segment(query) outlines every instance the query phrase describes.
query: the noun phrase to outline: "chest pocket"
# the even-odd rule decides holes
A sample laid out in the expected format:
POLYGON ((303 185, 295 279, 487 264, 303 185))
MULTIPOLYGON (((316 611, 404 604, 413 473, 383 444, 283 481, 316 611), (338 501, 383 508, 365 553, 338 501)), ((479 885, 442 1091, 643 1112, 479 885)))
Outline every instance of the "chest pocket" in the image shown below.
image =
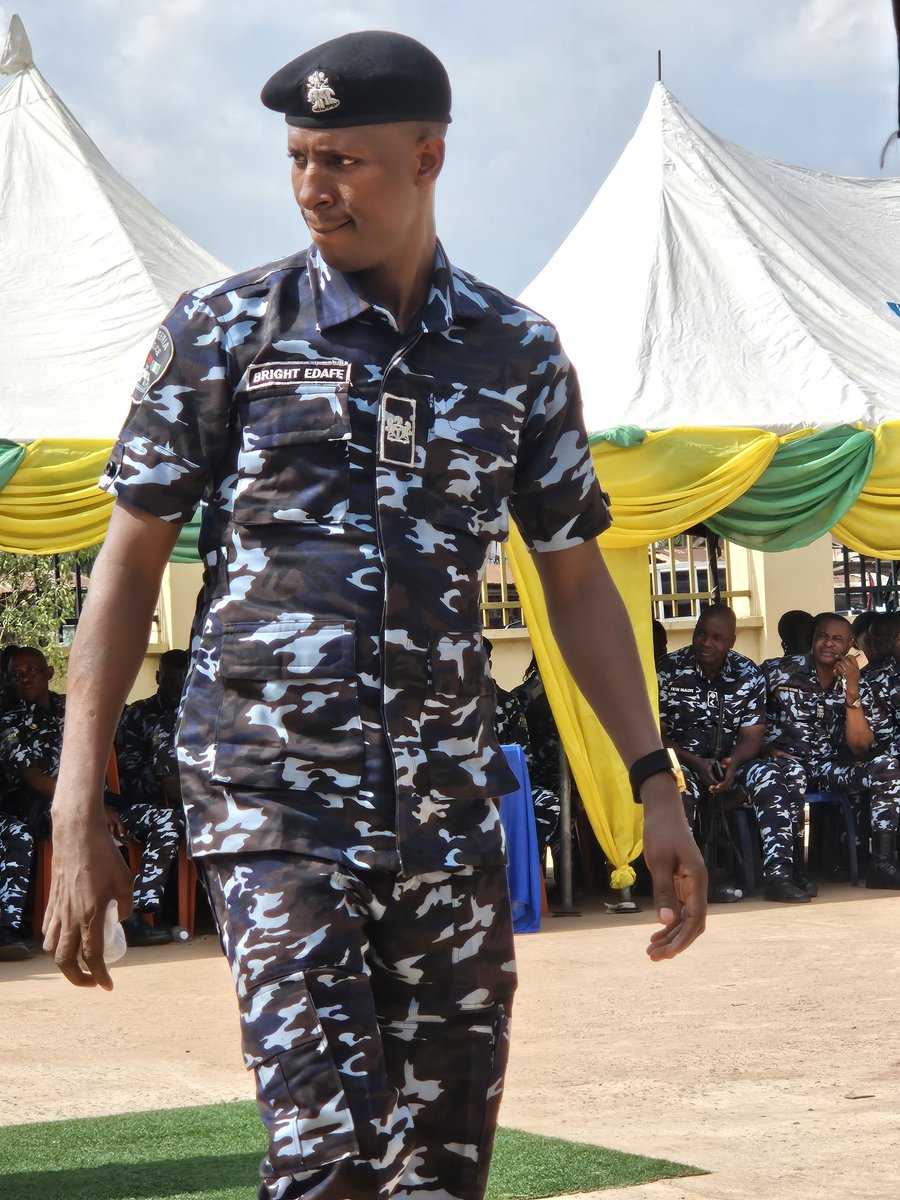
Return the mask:
POLYGON ((346 520, 349 500, 349 445, 351 436, 347 384, 330 384, 252 393, 244 403, 244 420, 234 500, 234 521, 246 525, 289 523, 341 524, 346 520))
POLYGON ((363 736, 357 697, 354 630, 351 626, 335 622, 269 623, 226 625, 222 637, 219 673, 222 684, 222 697, 216 724, 213 776, 217 781, 245 787, 300 789, 342 794, 359 787, 364 753, 363 736))
POLYGON ((433 412, 427 438, 423 479, 425 514, 434 527, 465 531, 484 541, 505 540, 508 534, 508 498, 514 483, 516 432, 507 426, 501 403, 461 390, 435 390, 433 398, 433 412))

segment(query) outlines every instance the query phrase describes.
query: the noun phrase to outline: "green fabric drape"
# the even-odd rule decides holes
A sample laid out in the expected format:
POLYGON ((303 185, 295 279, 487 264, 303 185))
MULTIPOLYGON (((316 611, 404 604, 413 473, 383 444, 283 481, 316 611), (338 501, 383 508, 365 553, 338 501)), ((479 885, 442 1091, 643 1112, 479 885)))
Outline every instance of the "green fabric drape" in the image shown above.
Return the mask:
POLYGON ((196 563, 200 561, 200 557, 197 545, 202 515, 202 505, 195 512, 192 518, 182 526, 169 561, 173 563, 196 563))
POLYGON ((847 425, 784 439, 765 471, 743 495, 705 522, 715 533, 746 548, 770 552, 792 550, 809 544, 837 524, 857 499, 870 473, 875 450, 875 437, 871 431, 847 425))
POLYGON ((4 488, 15 473, 25 454, 25 447, 16 442, 0 439, 0 491, 4 488))

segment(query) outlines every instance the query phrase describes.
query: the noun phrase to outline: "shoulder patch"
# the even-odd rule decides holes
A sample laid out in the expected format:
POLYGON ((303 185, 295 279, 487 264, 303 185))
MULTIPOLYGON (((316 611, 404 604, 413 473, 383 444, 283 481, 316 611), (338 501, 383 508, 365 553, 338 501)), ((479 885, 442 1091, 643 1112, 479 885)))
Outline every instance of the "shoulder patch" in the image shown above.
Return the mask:
POLYGON ((134 393, 134 399, 139 402, 151 387, 156 385, 161 379, 171 363, 174 356, 174 342, 167 328, 161 325, 158 329, 134 393))

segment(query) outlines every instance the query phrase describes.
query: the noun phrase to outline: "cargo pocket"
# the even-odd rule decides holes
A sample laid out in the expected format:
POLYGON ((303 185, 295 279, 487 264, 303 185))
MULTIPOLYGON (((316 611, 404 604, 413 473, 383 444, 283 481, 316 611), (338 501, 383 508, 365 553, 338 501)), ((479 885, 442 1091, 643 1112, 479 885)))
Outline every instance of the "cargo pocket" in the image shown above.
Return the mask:
MULTIPOLYGON (((497 696, 487 668, 487 656, 481 632, 442 634, 433 639, 430 652, 431 692, 424 701, 421 730, 429 769, 431 791, 439 796, 454 799, 467 799, 501 794, 510 771, 492 733, 497 696)), ((506 791, 516 789, 514 779, 506 791)))
POLYGON ((425 515, 435 527, 466 532, 482 541, 505 540, 508 535, 508 498, 514 483, 514 450, 511 439, 504 430, 490 425, 482 402, 476 405, 436 400, 438 411, 429 430, 423 479, 425 515))
POLYGON ((241 1016, 243 1046, 246 1065, 255 1071, 260 1113, 269 1137, 268 1159, 277 1174, 323 1166, 357 1154, 358 1142, 343 1086, 302 971, 255 988, 248 996, 241 1016))
POLYGON ((346 794, 360 787, 364 748, 357 693, 354 628, 350 624, 312 621, 225 625, 222 635, 219 674, 223 691, 217 720, 212 775, 216 781, 243 787, 280 788, 346 794))
POLYGON ((324 387, 307 387, 286 393, 283 389, 253 397, 243 403, 244 425, 237 466, 238 476, 234 496, 234 521, 244 525, 282 523, 342 524, 346 519, 349 500, 349 453, 350 429, 347 385, 324 387))

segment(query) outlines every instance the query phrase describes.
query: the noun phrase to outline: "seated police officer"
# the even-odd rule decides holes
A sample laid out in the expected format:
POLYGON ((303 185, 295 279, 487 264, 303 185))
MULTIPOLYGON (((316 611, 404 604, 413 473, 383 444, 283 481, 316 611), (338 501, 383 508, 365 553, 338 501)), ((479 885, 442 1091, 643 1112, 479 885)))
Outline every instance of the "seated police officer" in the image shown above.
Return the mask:
POLYGON ((803 772, 798 791, 869 792, 872 829, 872 856, 865 883, 868 888, 900 888, 900 872, 895 861, 896 839, 900 809, 900 761, 883 739, 872 756, 868 755, 874 739, 862 707, 859 662, 851 652, 852 633, 849 621, 835 613, 823 613, 817 618, 811 654, 791 656, 765 664, 768 692, 767 749, 770 757, 789 761, 803 772))
POLYGON ((164 653, 160 658, 156 675, 157 691, 152 696, 138 700, 127 706, 119 723, 116 740, 119 773, 123 791, 131 800, 173 809, 180 828, 182 824, 181 798, 175 750, 175 729, 179 704, 188 666, 188 651, 175 649, 164 653))
MULTIPOLYGON (((684 796, 686 814, 693 823, 701 797, 721 795, 732 789, 745 764, 759 754, 765 726, 765 683, 759 670, 751 661, 733 650, 737 625, 732 609, 716 603, 703 610, 695 627, 691 645, 664 656, 658 667, 659 700, 661 729, 665 744, 673 748, 682 766, 686 786, 684 796)), ((711 898, 735 898, 725 893, 718 895, 711 880, 711 898)))
MULTIPOLYGON (((52 691, 49 686, 55 672, 38 649, 20 646, 10 660, 8 676, 18 702, 0 718, 0 754, 9 773, 20 780, 22 803, 33 833, 43 837, 50 829, 50 806, 56 787, 65 713, 65 696, 52 691)), ((134 912, 123 924, 129 945, 161 944, 172 941, 171 931, 158 926, 152 927, 141 914, 154 913, 159 909, 162 892, 180 836, 171 812, 147 804, 131 803, 108 792, 104 800, 107 826, 116 839, 132 838, 145 845, 140 870, 134 881, 134 912)))

